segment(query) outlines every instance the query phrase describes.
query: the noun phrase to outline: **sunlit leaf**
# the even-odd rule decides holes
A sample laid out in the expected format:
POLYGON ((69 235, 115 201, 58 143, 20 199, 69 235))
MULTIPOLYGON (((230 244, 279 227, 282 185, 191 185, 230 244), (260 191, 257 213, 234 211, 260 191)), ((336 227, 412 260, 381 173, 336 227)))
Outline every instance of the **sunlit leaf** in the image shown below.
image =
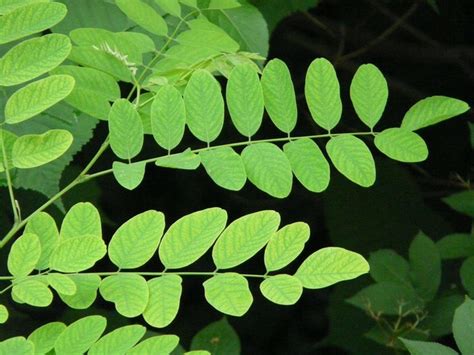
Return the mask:
POLYGON ((116 354, 124 354, 136 344, 144 335, 146 331, 145 327, 140 325, 134 324, 115 329, 115 330, 107 334, 100 339, 92 346, 88 352, 88 354, 93 355, 116 354))
POLYGON ((77 289, 76 293, 73 295, 68 296, 68 295, 59 294, 60 298, 70 307, 74 309, 86 309, 90 307, 94 302, 97 296, 97 291, 101 282, 101 278, 97 275, 90 274, 86 275, 76 274, 78 275, 69 275, 76 285, 77 289))
POLYGON ((23 280, 14 285, 12 289, 12 294, 24 303, 36 307, 45 307, 49 306, 52 302, 53 298, 53 294, 46 284, 38 280, 34 279, 26 279, 28 280, 23 280))
POLYGON ((175 335, 162 335, 150 337, 141 342, 126 353, 128 355, 132 355, 153 354, 158 349, 161 351, 156 355, 167 354, 171 354, 176 347, 178 346, 179 342, 179 338, 175 335))
POLYGON ((55 290, 59 293, 70 296, 75 294, 77 291, 77 287, 73 280, 72 280, 70 276, 64 274, 54 273, 50 273, 46 277, 49 285, 55 290))
POLYGON ((143 1, 139 0, 116 0, 115 2, 120 9, 134 22, 146 30, 157 35, 166 36, 168 32, 168 28, 166 23, 162 17, 150 6, 143 1))
POLYGON ((55 248, 59 242, 59 231, 53 218, 45 212, 40 212, 33 215, 29 220, 25 228, 25 233, 30 233, 34 234, 38 237, 41 247, 41 255, 37 263, 36 267, 39 271, 47 268, 49 264, 49 258, 51 253, 55 248))
POLYGON ((113 162, 112 166, 113 174, 118 183, 123 187, 129 190, 133 190, 140 185, 143 180, 145 174, 146 162, 141 162, 131 163, 131 164, 119 162, 113 162))
POLYGON ((14 337, 0 342, 0 354, 5 355, 11 354, 34 355, 35 351, 34 345, 32 342, 28 341, 23 337, 14 337))
POLYGON ((88 202, 79 202, 69 209, 64 218, 61 226, 60 235, 61 240, 64 240, 77 237, 90 236, 95 236, 102 239, 102 233, 101 220, 99 212, 95 206, 88 202))
POLYGON ((176 169, 191 170, 195 170, 200 166, 201 162, 200 156, 194 153, 189 148, 184 151, 180 153, 161 157, 156 160, 155 163, 157 166, 176 169))
POLYGON ((36 354, 45 354, 52 350, 57 339, 62 332, 66 329, 66 324, 59 322, 52 322, 38 328, 29 335, 27 339, 34 344, 36 354))
POLYGON ((262 293, 266 298, 274 303, 281 305, 292 305, 296 303, 302 295, 303 291, 303 287, 301 281, 297 278, 293 276, 282 274, 274 276, 271 276, 265 279, 260 285, 260 289, 262 293))
POLYGON ((182 289, 182 280, 180 276, 176 275, 166 275, 152 279, 148 281, 149 291, 149 302, 143 314, 145 321, 153 327, 163 328, 170 324, 175 318, 179 308, 182 289))
POLYGON ((8 255, 8 259, 7 264, 9 273, 15 277, 20 278, 29 275, 35 268, 41 256, 41 246, 39 238, 36 234, 29 233, 25 233, 14 242, 8 255))
POLYGON ((404 162, 420 162, 426 160, 428 156, 428 149, 424 140, 417 134, 411 131, 401 128, 389 128, 376 135, 374 142, 376 147, 383 153, 392 159, 404 162))
POLYGON ((247 177, 244 165, 241 156, 236 153, 231 147, 223 147, 204 151, 199 154, 202 163, 206 171, 213 181, 219 186, 229 190, 236 191, 241 190, 247 181, 247 177))

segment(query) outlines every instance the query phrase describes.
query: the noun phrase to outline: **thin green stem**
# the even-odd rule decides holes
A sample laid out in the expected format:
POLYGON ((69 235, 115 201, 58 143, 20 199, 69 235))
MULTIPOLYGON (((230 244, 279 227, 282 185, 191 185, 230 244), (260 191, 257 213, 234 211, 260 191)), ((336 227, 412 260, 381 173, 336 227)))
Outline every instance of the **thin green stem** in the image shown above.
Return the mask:
POLYGON ((14 226, 21 222, 19 212, 16 204, 16 200, 14 195, 13 186, 10 173, 9 171, 8 158, 5 146, 3 135, 3 131, 4 130, 0 129, 0 142, 2 151, 3 159, 3 165, 5 172, 10 200, 13 214, 14 216, 14 226))
MULTIPOLYGON (((266 139, 254 140, 250 142, 248 140, 232 143, 201 148, 191 150, 192 153, 198 153, 212 149, 228 147, 234 147, 245 146, 250 144, 263 143, 286 142, 291 140, 292 141, 305 138, 314 139, 329 138, 344 135, 371 136, 379 134, 377 132, 357 132, 353 133, 332 133, 315 135, 297 136, 286 137, 266 139)), ((106 170, 101 171, 85 176, 84 179, 89 180, 109 174, 113 172, 111 168, 106 170)), ((181 153, 168 154, 157 157, 147 159, 136 162, 139 163, 143 163, 147 164, 156 162, 159 159, 165 156, 170 157, 176 156, 181 153)))

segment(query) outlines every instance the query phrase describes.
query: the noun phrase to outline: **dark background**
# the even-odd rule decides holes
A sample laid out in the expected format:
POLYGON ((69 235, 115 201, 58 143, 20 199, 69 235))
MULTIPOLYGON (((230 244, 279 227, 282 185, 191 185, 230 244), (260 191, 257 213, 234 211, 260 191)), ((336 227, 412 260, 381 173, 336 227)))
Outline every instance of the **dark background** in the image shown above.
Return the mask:
MULTIPOLYGON (((392 248, 406 256, 409 242, 420 229, 435 240, 452 231, 469 231, 470 221, 449 210, 439 199, 461 189, 455 174, 469 178, 472 161, 467 121, 473 119, 472 111, 461 117, 420 131, 430 147, 430 158, 422 164, 408 165, 389 161, 372 149, 377 162, 377 182, 371 189, 356 187, 332 169, 332 179, 328 191, 314 195, 295 183, 290 197, 282 200, 271 198, 249 184, 239 193, 229 192, 217 187, 207 176, 203 169, 191 172, 161 169, 149 165, 145 180, 137 190, 129 193, 115 183, 112 176, 106 176, 77 188, 65 198, 67 207, 80 200, 96 201, 106 225, 105 236, 110 238, 116 228, 132 216, 148 209, 156 209, 165 212, 168 225, 187 213, 214 206, 226 208, 231 219, 262 209, 273 209, 281 213, 283 225, 299 220, 309 223, 312 229, 312 237, 299 261, 319 248, 332 245, 348 248, 368 256, 370 252, 382 248, 392 248)), ((279 57, 289 64, 299 99, 299 122, 295 135, 319 133, 308 112, 303 95, 304 78, 307 67, 314 58, 324 56, 335 64, 341 84, 344 107, 343 118, 338 131, 361 131, 365 129, 356 116, 349 99, 349 85, 356 68, 363 63, 375 63, 387 77, 390 91, 389 101, 384 117, 375 129, 399 125, 407 109, 421 98, 440 94, 466 100, 472 107, 474 87, 474 0, 439 0, 439 15, 424 2, 360 0, 325 0, 308 13, 297 13, 281 22, 271 36, 270 57, 279 57)), ((306 291, 297 305, 290 307, 277 306, 263 299, 256 283, 250 283, 256 301, 245 317, 229 319, 242 339, 243 354, 342 354, 344 348, 351 348, 357 353, 382 354, 386 351, 361 337, 370 324, 363 314, 342 301, 370 281, 367 276, 329 289, 306 291)), ((222 316, 205 302, 200 279, 185 278, 182 305, 176 321, 165 332, 179 334, 185 346, 198 330, 222 316)), ((14 304, 8 306, 25 312, 12 324, 12 332, 26 333, 24 321, 32 316, 40 323, 58 318, 62 312, 66 320, 93 313, 106 313, 110 324, 123 324, 124 319, 116 315, 111 304, 99 301, 87 312, 71 311, 55 300, 55 312, 24 307, 14 304)), ((103 124, 96 131, 95 137, 75 159, 76 166, 83 166, 107 134, 103 124)), ((263 272, 263 252, 241 267, 238 271, 263 272)), ((256 139, 280 136, 267 119, 256 139)), ((241 141, 227 120, 225 131, 219 139, 223 142, 241 141)), ((31 207, 37 206, 44 198, 30 192, 20 192, 19 198, 31 200, 31 207)), ((213 270, 210 255, 193 266, 197 270, 213 270)), ((113 158, 109 153, 99 161, 96 170, 108 169, 113 158)), ((149 140, 142 157, 156 156, 156 145, 149 140)), ((64 176, 64 184, 78 169, 72 165, 64 176)), ((448 270, 444 270, 444 286, 453 282, 448 270)), ((188 137, 183 146, 196 147, 200 144, 188 137)), ((284 271, 292 273, 299 263, 295 263, 284 271)), ((107 267, 105 263, 96 267, 104 272, 107 267)), ((156 271, 156 259, 148 268, 156 271)), ((2 193, 1 204, 9 202, 2 193)), ((28 320, 28 325, 35 329, 36 323, 28 320)), ((442 339, 449 345, 451 339, 442 339)))

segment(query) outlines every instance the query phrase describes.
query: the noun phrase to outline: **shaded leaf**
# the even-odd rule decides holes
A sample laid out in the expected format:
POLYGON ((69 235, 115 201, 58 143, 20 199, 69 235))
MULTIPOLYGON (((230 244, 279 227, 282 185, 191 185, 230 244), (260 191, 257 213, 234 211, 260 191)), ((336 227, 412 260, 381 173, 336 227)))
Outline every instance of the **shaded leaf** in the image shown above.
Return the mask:
POLYGON ((193 350, 201 349, 210 351, 214 355, 239 355, 241 352, 241 348, 239 336, 234 329, 229 323, 227 319, 223 317, 223 319, 212 323, 200 330, 192 339, 190 348, 193 350))
POLYGON ((458 353, 452 349, 446 346, 439 343, 432 342, 428 342, 412 340, 401 338, 399 338, 405 346, 411 355, 423 355, 427 354, 434 355, 457 355, 458 353))
POLYGON ((456 310, 454 314, 453 325, 453 332, 454 338, 458 347, 462 354, 472 354, 474 351, 474 338, 471 336, 474 332, 474 324, 471 319, 474 319, 474 301, 468 298, 467 298, 463 304, 458 308, 456 310))
POLYGON ((469 234, 464 234, 458 233, 456 234, 451 234, 444 237, 437 242, 436 245, 440 253, 441 259, 454 259, 463 258, 471 256, 474 256, 474 240, 473 236, 469 234))
POLYGON ((468 191, 463 191, 449 196, 443 199, 444 202, 450 206, 454 210, 474 218, 474 190, 466 190, 468 191))

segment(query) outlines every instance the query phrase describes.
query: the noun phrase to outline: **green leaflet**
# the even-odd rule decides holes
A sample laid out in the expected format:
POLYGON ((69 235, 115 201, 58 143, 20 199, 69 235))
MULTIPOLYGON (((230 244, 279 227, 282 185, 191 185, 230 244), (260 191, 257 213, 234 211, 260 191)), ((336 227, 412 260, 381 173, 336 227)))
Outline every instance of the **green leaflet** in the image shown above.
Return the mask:
POLYGON ((7 43, 47 29, 53 26, 62 20, 65 16, 67 12, 67 8, 62 4, 55 2, 50 3, 34 3, 21 7, 19 7, 8 13, 0 17, 0 44, 7 43))
POLYGON ((5 106, 5 121, 9 124, 13 124, 21 122, 31 118, 35 116, 61 101, 71 93, 75 85, 75 81, 73 77, 66 75, 54 75, 44 79, 31 83, 15 92, 8 100, 5 106))
POLYGON ((474 218, 474 190, 468 190, 457 193, 453 194, 447 197, 443 198, 443 201, 448 205, 454 210, 471 217, 474 218))
POLYGON ((68 37, 60 34, 50 34, 38 38, 34 38, 20 43, 7 52, 0 60, 0 86, 10 86, 24 83, 52 70, 63 62, 67 57, 71 50, 71 44, 68 37))
POLYGON ((371 285, 360 290, 357 294, 346 300, 349 303, 362 310, 367 311, 369 310, 376 313, 382 313, 386 315, 391 315, 395 316, 399 314, 400 310, 400 304, 403 303, 403 310, 416 310, 423 309, 424 305, 423 302, 416 293, 413 287, 409 287, 399 283, 393 282, 380 282, 371 285))
POLYGON ((32 216, 25 228, 25 233, 31 233, 37 236, 41 246, 41 255, 35 267, 36 269, 41 270, 48 268, 49 258, 51 253, 55 248, 59 242, 59 234, 58 229, 54 220, 50 215, 44 212, 40 212, 32 216))
POLYGON ((350 87, 350 96, 356 112, 362 122, 372 130, 382 116, 385 109, 388 97, 388 85, 381 71, 374 64, 365 64, 360 66, 355 74, 350 87))
POLYGON ((284 145, 283 150, 290 163, 292 169, 296 177, 305 188, 313 192, 321 192, 327 189, 330 181, 330 166, 320 149, 314 141, 308 138, 301 139, 295 140, 284 145))
POLYGON ((5 171, 4 165, 5 163, 4 162, 3 149, 1 149, 2 139, 3 141, 4 146, 5 144, 5 152, 6 150, 8 168, 11 169, 13 168, 12 151, 14 144, 18 137, 14 134, 8 131, 0 129, 0 173, 5 171))
POLYGON ((290 194, 292 187, 292 172, 290 163, 284 153, 275 145, 271 143, 257 143, 247 146, 242 152, 242 157, 248 178, 256 187, 274 197, 279 198, 285 198, 290 194))
POLYGON ((117 311, 122 316, 130 318, 139 316, 144 312, 149 300, 148 286, 146 280, 141 276, 137 274, 118 274, 105 278, 102 282, 99 289, 101 296, 106 300, 114 303, 117 311))
POLYGON ((404 345, 411 355, 428 355, 426 354, 435 355, 458 355, 458 353, 452 349, 446 346, 439 343, 434 342, 430 342, 411 340, 402 338, 398 338, 404 345))
POLYGON ((405 129, 413 131, 422 128, 436 124, 459 115, 469 110, 469 105, 463 101, 445 96, 432 96, 419 101, 410 108, 405 115, 402 122, 401 127, 405 129))
POLYGON ((428 148, 424 140, 417 134, 411 131, 401 128, 389 128, 376 135, 374 142, 376 147, 383 153, 392 159, 404 162, 420 162, 426 160, 428 156, 428 148))
POLYGON ((49 306, 52 302, 53 298, 53 294, 46 284, 42 282, 35 279, 27 279, 19 282, 13 286, 12 291, 12 297, 14 297, 22 302, 35 307, 45 307, 49 306))
POLYGON ((248 64, 242 64, 234 67, 227 82, 226 95, 227 106, 233 122, 239 133, 247 137, 251 137, 257 132, 261 125, 263 116, 264 104, 262 87, 257 73, 252 65, 248 64))
POLYGON ((474 329, 474 325, 472 321, 474 314, 474 301, 468 298, 467 298, 463 304, 455 311, 453 322, 453 334, 457 345, 459 349, 462 354, 470 354, 474 352, 474 340, 472 336, 474 329))
POLYGON ((94 235, 87 235, 89 236, 74 237, 61 241, 57 248, 52 252, 49 263, 50 269, 62 272, 78 272, 86 270, 90 268, 98 261, 104 257, 106 253, 106 246, 102 239, 94 235))
POLYGON ((155 336, 148 338, 137 345, 127 352, 127 355, 134 355, 151 354, 158 349, 164 353, 162 354, 171 354, 176 347, 178 346, 179 342, 179 338, 174 335, 161 335, 159 336, 155 336))
POLYGON ((212 255, 215 264, 218 269, 228 269, 239 265, 254 256, 259 250, 263 248, 277 230, 280 223, 280 215, 274 211, 262 211, 244 216, 232 222, 225 230, 217 241, 213 248, 212 255))
POLYGON ((454 233, 446 236, 439 240, 436 244, 439 251, 442 259, 454 259, 465 258, 470 256, 474 256, 474 239, 471 234, 467 234, 454 233))
POLYGON ((121 186, 129 190, 133 190, 140 185, 143 180, 145 174, 146 162, 138 162, 129 164, 120 162, 113 162, 112 168, 114 177, 121 186))
POLYGON ((333 65, 326 58, 318 58, 313 61, 308 69, 306 76, 305 89, 305 97, 312 117, 317 124, 330 132, 338 123, 341 117, 342 111, 342 104, 340 96, 340 91, 339 82, 333 65))
POLYGON ((8 310, 4 305, 0 304, 0 324, 5 324, 9 317, 9 313, 8 310))
POLYGON ((474 297, 474 257, 471 256, 463 262, 463 263, 460 270, 460 277, 465 290, 466 290, 471 297, 474 297))
POLYGON ((339 282, 356 278, 361 275, 365 274, 369 272, 369 264, 361 255, 338 247, 328 247, 319 250, 310 255, 301 265, 298 269, 295 275, 302 283, 305 288, 316 289, 326 287, 339 282))
POLYGON ((130 19, 141 27, 150 32, 160 36, 166 36, 168 32, 168 28, 166 23, 162 17, 150 6, 144 2, 140 0, 116 0, 115 2, 122 12, 124 12, 130 19))
POLYGON ((375 164, 373 157, 369 149, 361 139, 351 135, 342 135, 331 138, 327 144, 326 149, 331 160, 334 165, 339 172, 353 182, 363 187, 371 187, 375 182, 376 175, 375 164))
POLYGON ((250 291, 247 279, 238 273, 226 273, 222 274, 216 275, 204 282, 205 298, 209 304, 222 313, 239 317, 244 315, 249 309, 253 301, 253 297, 250 291))
POLYGON ((5 14, 14 10, 17 8, 34 3, 44 2, 48 2, 51 0, 0 0, 0 15, 5 15, 5 14))
POLYGON ((73 281, 76 285, 77 289, 76 293, 73 295, 65 295, 58 293, 63 302, 67 304, 70 308, 77 309, 86 309, 90 307, 96 299, 97 295, 97 291, 101 282, 100 276, 95 275, 71 275, 69 276, 73 281))
POLYGON ((433 300, 437 292, 441 282, 441 258, 438 250, 434 242, 424 234, 419 233, 412 242, 409 249, 409 257, 412 280, 414 286, 421 298, 427 301, 433 300))
POLYGON ((142 123, 140 117, 133 104, 131 104, 127 99, 120 99, 115 101, 110 111, 108 119, 110 138, 110 144, 113 151, 120 159, 130 160, 139 154, 143 146, 144 135, 142 123))
POLYGON ((68 57, 68 59, 83 66, 93 68, 106 73, 121 81, 128 82, 132 82, 132 73, 126 64, 116 57, 109 53, 95 48, 81 47, 73 47, 68 57))
POLYGON ((175 318, 179 308, 182 289, 182 280, 180 276, 176 275, 166 275, 152 279, 148 281, 149 291, 149 303, 143 314, 145 321, 153 327, 163 328, 170 324, 175 318))
POLYGON ((155 3, 164 11, 176 17, 181 17, 181 5, 180 5, 178 0, 155 0, 155 3))
POLYGON ((430 329, 430 334, 434 337, 440 337, 452 334, 452 323, 455 311, 463 302, 465 297, 460 294, 452 294, 448 296, 442 296, 429 303, 426 308, 429 313, 425 320, 422 324, 426 329, 430 329))
POLYGON ((204 210, 195 212, 185 216, 173 223, 164 236, 159 248, 159 257, 164 266, 168 269, 177 269, 185 267, 192 264, 205 254, 219 236, 226 226, 227 220, 227 214, 225 210, 218 208, 210 208, 204 210))
POLYGON ((154 162, 157 166, 176 169, 190 170, 194 170, 198 168, 201 164, 201 160, 200 156, 192 152, 190 147, 181 153, 165 156, 159 158, 154 162))
POLYGON ((199 154, 202 163, 206 171, 213 181, 219 186, 228 190, 237 191, 241 190, 244 186, 247 180, 247 176, 242 159, 231 147, 222 147, 220 148, 203 151, 199 154))
MULTIPOLYGON (((236 1, 232 1, 231 8, 224 8, 225 3, 221 0, 215 0, 211 2, 214 8, 220 8, 220 10, 210 11, 206 12, 206 16, 214 23, 227 32, 240 46, 241 50, 259 54, 261 56, 265 57, 268 55, 269 43, 269 34, 267 25, 265 20, 261 13, 253 6, 246 3, 236 8, 236 1)), ((230 2, 227 0, 226 3, 230 2)))
POLYGON ((146 328, 142 325, 134 324, 135 325, 130 325, 119 328, 107 334, 100 339, 92 346, 88 352, 88 354, 93 355, 116 354, 124 354, 135 345, 139 342, 146 332, 146 328))
POLYGON ((108 249, 110 260, 117 266, 122 269, 131 269, 139 267, 148 262, 158 248, 164 230, 165 222, 164 215, 160 212, 151 210, 142 213, 132 218, 123 224, 114 234, 109 244, 108 249))
POLYGON ((383 249, 375 252, 371 253, 369 260, 371 277, 377 282, 396 282, 404 285, 408 287, 411 287, 410 275, 409 274, 410 268, 407 260, 392 250, 388 249, 383 249))
POLYGON ((44 325, 38 328, 29 335, 27 339, 34 344, 36 354, 45 354, 52 350, 54 347, 55 342, 61 333, 66 329, 66 324, 59 322, 52 322, 44 325))
POLYGON ((272 121, 278 129, 286 133, 290 133, 296 126, 298 114, 294 87, 290 72, 286 64, 282 61, 278 59, 273 59, 267 63, 263 71, 261 82, 263 89, 265 107, 272 121))
POLYGON ((186 87, 184 94, 184 98, 187 117, 187 125, 194 136, 200 140, 209 144, 216 139, 222 130, 224 119, 224 101, 222 95, 220 86, 216 79, 208 72, 204 70, 198 70, 193 73, 186 87))
POLYGON ((238 0, 210 0, 209 3, 208 9, 227 9, 240 7, 242 6, 239 2, 238 0))
POLYGON ((60 237, 62 241, 77 237, 94 236, 100 239, 102 238, 102 234, 101 221, 99 212, 95 206, 88 202, 80 202, 71 207, 64 218, 61 226, 60 237))
POLYGON ((265 249, 264 259, 267 272, 269 272, 281 269, 288 265, 300 255, 304 248, 305 244, 309 239, 310 235, 310 228, 305 222, 297 222, 286 226, 281 229, 276 233, 272 235, 265 249))
POLYGON ((105 318, 101 316, 97 316, 89 316, 78 320, 70 325, 60 334, 55 343, 54 347, 55 353, 59 355, 82 354, 86 352, 101 336, 105 330, 107 322, 105 318))
POLYGON ((293 276, 282 274, 274 276, 271 276, 263 281, 260 285, 260 289, 262 293, 266 298, 274 303, 281 305, 292 305, 296 303, 302 295, 303 291, 303 287, 301 281, 297 278, 293 276))
POLYGON ((68 275, 56 273, 49 273, 46 277, 48 284, 55 290, 59 293, 70 296, 74 295, 77 291, 77 287, 73 280, 68 275))
POLYGON ((179 91, 174 87, 170 85, 166 85, 159 90, 151 106, 151 124, 153 136, 158 144, 164 149, 171 150, 175 148, 181 141, 183 137, 185 128, 186 114, 183 97, 179 91))
POLYGON ((223 318, 221 320, 211 323, 197 333, 192 339, 190 349, 193 350, 201 349, 211 351, 213 355, 241 355, 241 346, 239 337, 235 330, 229 323, 227 319, 223 318), (213 341, 219 338, 218 342, 213 341))
POLYGON ((9 273, 16 278, 24 277, 30 274, 36 266, 39 260, 41 253, 41 248, 40 241, 37 235, 26 232, 14 242, 8 255, 8 259, 7 264, 9 273))
POLYGON ((109 101, 113 101, 120 98, 120 88, 114 79, 109 75, 95 69, 68 65, 63 65, 53 70, 52 74, 64 74, 72 76, 75 80, 76 84, 73 91, 65 100, 68 104, 81 111, 89 115, 103 120, 107 119, 110 109, 109 101))
POLYGON ((14 354, 35 355, 35 350, 33 342, 28 341, 23 337, 14 337, 1 342, 0 343, 0 353, 5 355, 10 354, 14 354))

